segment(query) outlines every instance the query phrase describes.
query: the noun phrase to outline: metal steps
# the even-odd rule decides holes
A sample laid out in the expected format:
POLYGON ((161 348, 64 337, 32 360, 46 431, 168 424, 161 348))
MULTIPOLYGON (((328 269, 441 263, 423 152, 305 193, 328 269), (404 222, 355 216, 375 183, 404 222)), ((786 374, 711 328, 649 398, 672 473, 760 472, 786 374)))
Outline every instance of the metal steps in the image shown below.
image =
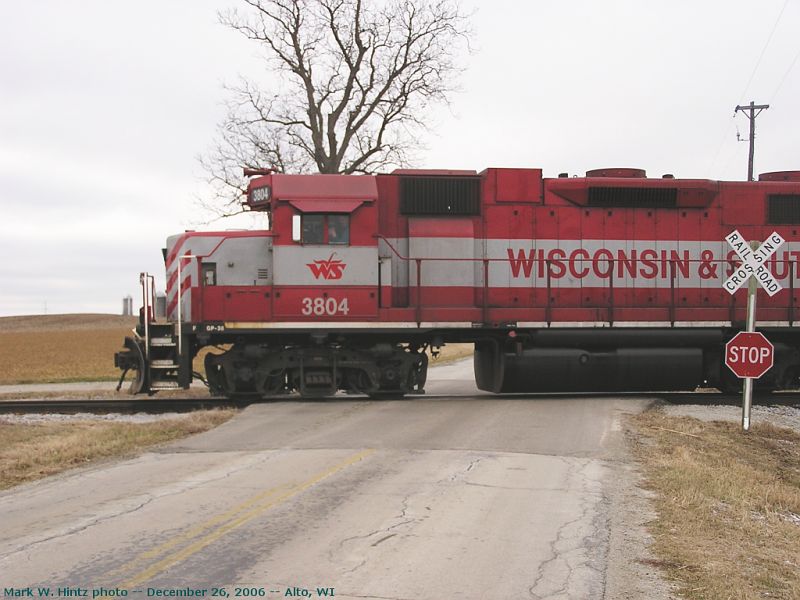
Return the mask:
POLYGON ((160 369, 178 369, 178 364, 171 358, 166 359, 150 359, 150 367, 160 369))
POLYGON ((149 323, 150 335, 148 353, 149 392, 164 390, 180 389, 178 374, 179 368, 176 339, 174 336, 172 324, 165 324, 149 323))
POLYGON ((150 388, 153 391, 164 390, 179 389, 179 385, 177 381, 173 380, 159 380, 157 381, 151 381, 150 388))

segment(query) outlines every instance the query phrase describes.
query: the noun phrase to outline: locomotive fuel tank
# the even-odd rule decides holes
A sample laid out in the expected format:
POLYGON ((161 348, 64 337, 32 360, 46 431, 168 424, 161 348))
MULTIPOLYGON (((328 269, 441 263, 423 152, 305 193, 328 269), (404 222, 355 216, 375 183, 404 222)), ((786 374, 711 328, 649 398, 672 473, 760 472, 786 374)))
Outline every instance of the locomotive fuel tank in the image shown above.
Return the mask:
POLYGON ((542 347, 528 348, 521 351, 501 351, 498 345, 490 343, 477 344, 474 359, 476 382, 479 389, 496 393, 583 392, 693 390, 704 383, 703 352, 702 348, 566 348, 542 347))

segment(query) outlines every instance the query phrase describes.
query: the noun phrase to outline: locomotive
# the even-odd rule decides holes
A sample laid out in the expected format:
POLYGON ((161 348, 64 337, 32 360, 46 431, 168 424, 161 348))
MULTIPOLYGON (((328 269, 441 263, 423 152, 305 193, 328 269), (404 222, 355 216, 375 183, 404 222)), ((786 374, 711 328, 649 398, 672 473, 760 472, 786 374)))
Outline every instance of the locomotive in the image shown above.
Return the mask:
POLYGON ((800 373, 800 336, 795 319, 796 281, 800 276, 800 171, 765 173, 756 182, 646 177, 644 170, 623 168, 591 170, 583 176, 544 178, 540 168, 492 168, 482 171, 400 170, 378 175, 284 175, 268 169, 250 171, 245 205, 268 214, 269 229, 246 231, 188 231, 168 238, 163 252, 166 270, 167 319, 158 321, 153 314, 153 277, 142 273, 143 301, 139 325, 114 358, 123 375, 133 369, 132 394, 188 387, 195 376, 204 379, 214 395, 259 397, 296 392, 305 397, 325 397, 341 391, 379 397, 424 392, 429 352, 449 343, 473 343, 476 387, 491 392, 616 391, 690 390, 700 386, 734 389, 739 381, 724 365, 724 344, 745 325, 745 293, 731 294, 721 285, 740 265, 738 256, 722 240, 735 229, 749 240, 763 240, 776 230, 787 242, 766 264, 783 290, 770 297, 760 290, 756 320, 775 346, 775 365, 758 383, 766 390, 796 387, 800 373), (204 348, 204 375, 194 372, 193 361, 204 348))

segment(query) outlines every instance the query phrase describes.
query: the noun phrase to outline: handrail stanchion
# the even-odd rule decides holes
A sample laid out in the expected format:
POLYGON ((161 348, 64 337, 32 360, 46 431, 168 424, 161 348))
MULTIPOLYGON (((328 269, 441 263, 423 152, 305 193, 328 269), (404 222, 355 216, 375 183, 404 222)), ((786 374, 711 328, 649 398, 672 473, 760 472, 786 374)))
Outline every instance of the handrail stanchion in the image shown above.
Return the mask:
POLYGON ((671 326, 674 327, 676 318, 675 297, 675 276, 676 272, 675 269, 676 265, 674 260, 670 260, 670 311, 669 313, 671 326))
POLYGON ((182 261, 185 256, 179 256, 177 269, 178 273, 177 282, 177 312, 178 334, 177 346, 178 352, 178 356, 181 356, 182 344, 182 269, 182 261))
POLYGON ((149 332, 150 308, 149 279, 149 275, 146 271, 140 274, 140 283, 142 287, 143 307, 143 317, 145 349, 145 358, 149 360, 149 351, 150 347, 149 332))
POLYGON ((489 260, 485 258, 483 260, 483 311, 482 320, 485 326, 488 324, 489 292, 489 260))
POLYGON ((545 259, 547 270, 547 274, 546 278, 547 286, 546 313, 546 321, 549 328, 551 326, 552 318, 552 304, 551 281, 551 259, 545 259))
POLYGON ((154 323, 156 319, 155 282, 154 275, 148 275, 150 287, 150 303, 152 314, 152 319, 154 323))
POLYGON ((789 312, 788 318, 789 322, 789 326, 792 327, 794 320, 794 266, 792 261, 788 261, 789 271, 790 284, 789 305, 788 304, 789 312))
POLYGON ((614 321, 614 261, 613 257, 608 259, 609 265, 609 325, 613 327, 614 321))
POLYGON ((205 282, 202 269, 202 256, 196 256, 197 265, 198 291, 198 305, 199 321, 204 322, 204 311, 205 289, 205 282))
POLYGON ((189 259, 194 257, 194 255, 188 253, 178 257, 178 270, 177 293, 177 311, 178 333, 177 350, 178 348, 178 357, 182 356, 182 289, 183 285, 182 270, 182 263, 184 259, 189 259))
POLYGON ((421 325, 421 266, 422 259, 416 257, 416 296, 416 314, 417 326, 420 327, 421 325))

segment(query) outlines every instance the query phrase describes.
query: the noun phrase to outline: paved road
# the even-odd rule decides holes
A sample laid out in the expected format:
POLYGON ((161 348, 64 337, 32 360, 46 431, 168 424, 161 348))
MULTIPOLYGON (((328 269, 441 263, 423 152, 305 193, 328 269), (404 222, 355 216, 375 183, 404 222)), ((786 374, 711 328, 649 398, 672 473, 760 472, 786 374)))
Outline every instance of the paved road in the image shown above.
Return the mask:
POLYGON ((478 393, 471 381, 470 361, 432 369, 428 398, 382 402, 345 398, 324 402, 285 401, 253 406, 221 428, 132 460, 116 462, 49 479, 0 495, 0 580, 2 586, 41 586, 122 587, 132 590, 131 598, 147 598, 147 588, 209 588, 223 585, 233 597, 235 586, 263 587, 266 598, 283 598, 296 587, 317 597, 317 588, 334 588, 336 598, 421 599, 601 598, 609 594, 609 555, 614 553, 614 493, 619 491, 616 466, 621 455, 619 423, 621 413, 641 411, 649 402, 645 399, 496 398, 478 393))

